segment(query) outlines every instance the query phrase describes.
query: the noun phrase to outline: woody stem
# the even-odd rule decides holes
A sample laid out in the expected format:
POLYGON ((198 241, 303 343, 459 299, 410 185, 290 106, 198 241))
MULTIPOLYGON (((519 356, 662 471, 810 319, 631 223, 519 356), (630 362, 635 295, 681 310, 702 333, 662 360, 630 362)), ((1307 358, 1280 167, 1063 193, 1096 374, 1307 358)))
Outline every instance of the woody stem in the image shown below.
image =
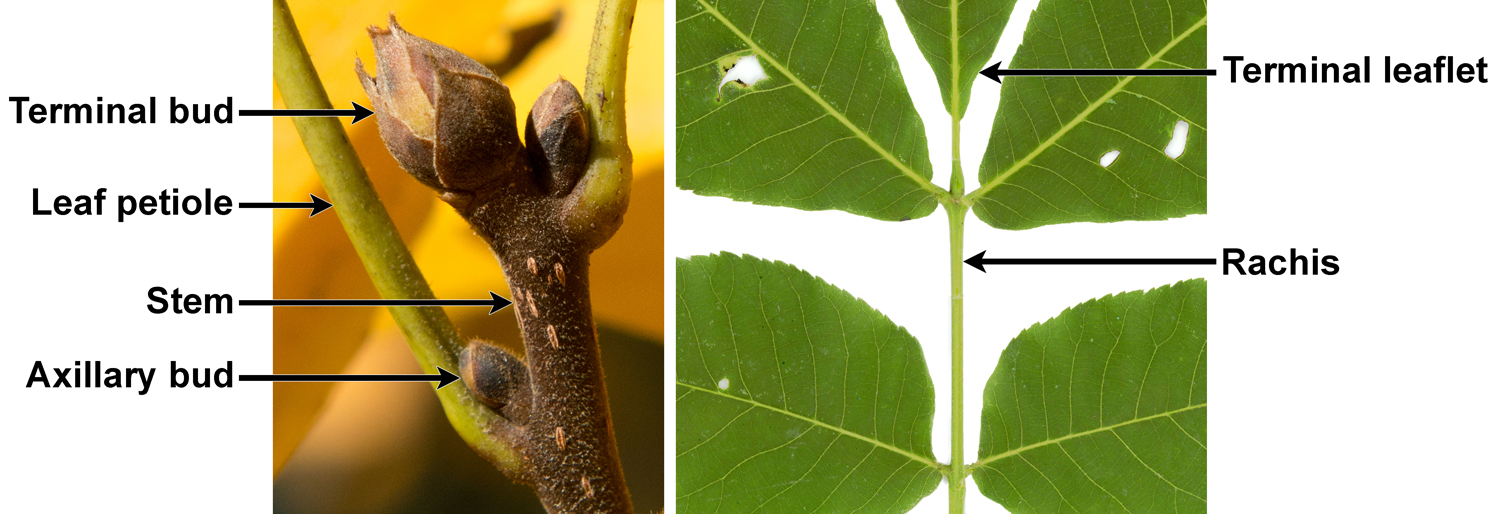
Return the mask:
POLYGON ((588 277, 588 252, 562 238, 513 234, 503 241, 489 238, 505 272, 515 303, 514 308, 523 337, 532 390, 531 411, 519 447, 531 466, 529 479, 548 512, 609 512, 628 513, 633 511, 616 447, 590 301, 588 277))

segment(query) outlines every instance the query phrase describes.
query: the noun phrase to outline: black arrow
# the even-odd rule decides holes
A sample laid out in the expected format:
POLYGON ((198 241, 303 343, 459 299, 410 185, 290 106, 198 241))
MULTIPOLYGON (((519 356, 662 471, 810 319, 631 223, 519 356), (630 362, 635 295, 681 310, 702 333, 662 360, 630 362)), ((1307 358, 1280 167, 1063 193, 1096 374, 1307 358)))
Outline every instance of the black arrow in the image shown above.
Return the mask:
POLYGON ((332 204, 314 195, 310 194, 311 202, 241 202, 237 204, 239 208, 293 209, 311 209, 310 217, 314 216, 334 206, 332 204))
POLYGON ((283 299, 261 300, 238 300, 238 305, 245 306, 491 306, 490 315, 512 304, 509 300, 500 296, 494 292, 490 292, 491 299, 458 300, 430 299, 421 300, 401 299, 283 299))
POLYGON ((352 125, 375 113, 357 103, 351 102, 354 108, 348 110, 326 109, 283 109, 261 110, 239 110, 240 116, 283 116, 306 117, 336 117, 353 116, 352 125))
POLYGON ((397 375, 355 374, 282 374, 260 375, 239 375, 239 380, 245 382, 439 382, 438 390, 459 379, 460 377, 440 367, 437 374, 397 375))
POLYGON ((987 274, 984 265, 1217 265, 1217 259, 1211 258, 1202 259, 1196 258, 984 258, 986 251, 981 251, 963 262, 987 274))
POLYGON ((1001 62, 997 62, 979 73, 1001 84, 1001 76, 1115 76, 1119 77, 1130 76, 1158 76, 1175 77, 1216 76, 1216 70, 1212 69, 1066 69, 1000 69, 1001 62))

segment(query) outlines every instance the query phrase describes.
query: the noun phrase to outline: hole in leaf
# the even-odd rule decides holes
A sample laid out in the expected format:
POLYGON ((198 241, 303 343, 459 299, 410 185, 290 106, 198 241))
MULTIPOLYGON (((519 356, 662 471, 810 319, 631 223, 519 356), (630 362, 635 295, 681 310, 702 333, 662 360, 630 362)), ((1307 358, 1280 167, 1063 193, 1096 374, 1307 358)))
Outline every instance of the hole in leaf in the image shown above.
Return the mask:
POLYGON ((725 378, 719 381, 717 385, 722 390, 726 390, 729 386, 729 379, 725 378))
POLYGON ((1183 154, 1185 148, 1189 124, 1182 120, 1178 120, 1174 128, 1172 138, 1164 150, 1165 154, 1174 160, 1183 154))
POLYGON ((1103 155, 1100 159, 1099 164, 1103 167, 1108 167, 1116 160, 1120 153, 1120 151, 1116 150, 1111 150, 1103 155))
POLYGON ((766 73, 755 55, 748 55, 739 58, 730 65, 723 67, 725 74, 718 86, 718 95, 722 97, 722 87, 729 82, 735 82, 746 87, 752 86, 756 83, 767 78, 766 73))

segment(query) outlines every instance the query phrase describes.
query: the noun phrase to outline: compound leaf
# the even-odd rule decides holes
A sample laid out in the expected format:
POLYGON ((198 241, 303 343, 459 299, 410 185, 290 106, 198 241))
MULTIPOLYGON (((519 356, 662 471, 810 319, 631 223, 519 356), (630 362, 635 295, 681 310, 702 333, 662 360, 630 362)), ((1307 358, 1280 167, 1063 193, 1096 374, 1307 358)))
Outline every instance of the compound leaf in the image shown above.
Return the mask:
POLYGON ((941 477, 930 446, 935 391, 919 346, 912 336, 861 300, 785 263, 723 253, 677 261, 677 510, 684 512, 905 512, 936 488, 941 477))
POLYGON ((946 110, 956 118, 962 118, 968 104, 971 87, 992 54, 1015 4, 1015 0, 896 0, 921 52, 936 74, 946 110), (958 96, 958 109, 954 109, 953 96, 958 96))
POLYGON ((677 6, 677 186, 701 194, 807 210, 837 209, 882 220, 900 220, 922 217, 934 211, 942 189, 931 183, 932 173, 923 126, 908 94, 877 11, 869 0, 818 1, 768 0, 757 2, 679 0, 677 6), (746 73, 737 66, 757 64, 765 73, 746 73), (740 60, 753 55, 753 64, 740 60))
MULTIPOLYGON (((1000 105, 979 174, 981 187, 968 195, 978 217, 993 227, 1018 230, 1052 224, 1086 221, 1158 220, 1206 212, 1206 79, 1201 77, 1006 77, 1002 88, 1000 105), (1175 159, 1165 152, 1181 124, 1185 134, 1185 147, 1175 159), (1100 161, 1109 152, 1119 152, 1107 166, 1100 161)), ((1206 64, 1206 8, 1202 1, 1140 0, 1043 0, 1032 16, 1010 68, 1204 68, 1206 64)))
POLYGON ((984 391, 979 454, 981 459, 970 467, 980 492, 1014 512, 1203 512, 1207 511, 1206 281, 1195 279, 1147 291, 1127 292, 1084 302, 1022 332, 1006 348, 984 391))

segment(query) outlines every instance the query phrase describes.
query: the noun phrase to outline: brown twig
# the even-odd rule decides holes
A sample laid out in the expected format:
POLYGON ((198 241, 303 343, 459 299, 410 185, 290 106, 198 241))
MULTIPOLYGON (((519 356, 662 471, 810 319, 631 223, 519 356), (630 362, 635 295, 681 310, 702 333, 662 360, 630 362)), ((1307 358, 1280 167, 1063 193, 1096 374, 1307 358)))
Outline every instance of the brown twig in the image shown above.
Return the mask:
POLYGON ((556 81, 536 102, 527 121, 524 147, 516 130, 514 105, 507 87, 483 65, 453 50, 405 32, 392 16, 388 28, 371 27, 378 74, 372 77, 358 61, 355 68, 377 114, 382 139, 405 171, 438 192, 490 246, 506 275, 525 346, 524 360, 482 341, 471 342, 459 360, 464 382, 493 413, 485 432, 520 454, 521 466, 496 465, 515 480, 532 485, 548 512, 631 513, 632 507, 616 447, 589 296, 588 256, 617 231, 629 201, 631 154, 625 139, 623 107, 625 59, 635 1, 605 0, 600 5, 584 98, 565 80, 556 81))

